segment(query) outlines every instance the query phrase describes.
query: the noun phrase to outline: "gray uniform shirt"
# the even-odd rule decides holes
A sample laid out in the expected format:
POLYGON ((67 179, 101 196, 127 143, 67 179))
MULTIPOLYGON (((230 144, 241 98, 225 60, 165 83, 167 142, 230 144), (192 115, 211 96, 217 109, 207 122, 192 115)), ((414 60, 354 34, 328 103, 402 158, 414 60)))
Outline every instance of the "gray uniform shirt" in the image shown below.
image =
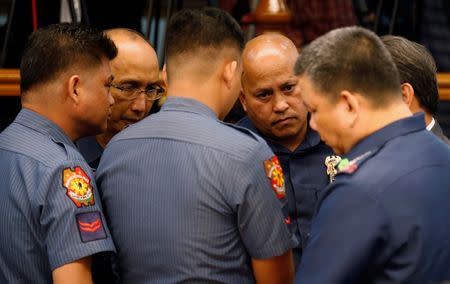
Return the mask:
POLYGON ((250 263, 252 258, 262 259, 280 255, 296 245, 284 221, 281 205, 284 200, 284 191, 271 185, 284 180, 277 179, 281 174, 271 161, 274 155, 262 139, 242 128, 234 128, 219 121, 212 110, 197 101, 171 97, 166 102, 160 112, 151 116, 119 133, 108 145, 102 157, 97 173, 99 187, 106 209, 106 214, 118 252, 122 280, 126 283, 175 283, 184 281, 190 283, 250 283, 254 281, 250 263), (278 200, 271 188, 277 189, 282 202, 278 200), (266 174, 265 167, 267 166, 270 180, 266 174))
POLYGON ((2 201, 0 208, 0 283, 50 283, 53 270, 63 265, 93 254, 104 251, 114 251, 114 247, 104 220, 99 196, 90 169, 71 141, 58 126, 35 112, 23 108, 13 123, 0 134, 0 194, 2 201))

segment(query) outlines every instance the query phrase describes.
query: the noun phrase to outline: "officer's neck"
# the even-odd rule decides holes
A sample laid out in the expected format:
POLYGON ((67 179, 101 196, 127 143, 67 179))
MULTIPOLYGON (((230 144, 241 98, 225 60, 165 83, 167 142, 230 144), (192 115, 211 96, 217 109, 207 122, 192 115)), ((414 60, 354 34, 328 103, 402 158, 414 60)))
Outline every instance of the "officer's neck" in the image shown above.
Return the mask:
POLYGON ((387 106, 378 108, 362 109, 358 118, 355 127, 350 131, 354 134, 349 133, 349 136, 352 136, 353 140, 349 148, 350 149, 358 142, 366 137, 388 125, 394 122, 404 118, 412 116, 412 112, 410 110, 401 100, 400 103, 393 103, 387 106))

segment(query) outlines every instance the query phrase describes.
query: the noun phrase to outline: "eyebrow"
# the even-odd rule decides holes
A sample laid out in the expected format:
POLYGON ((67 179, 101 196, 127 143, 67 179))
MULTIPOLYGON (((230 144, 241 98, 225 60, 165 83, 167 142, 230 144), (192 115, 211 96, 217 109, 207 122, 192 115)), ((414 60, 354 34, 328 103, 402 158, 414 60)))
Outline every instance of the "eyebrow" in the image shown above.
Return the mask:
POLYGON ((298 84, 297 80, 296 82, 292 81, 287 81, 280 85, 280 88, 283 88, 287 86, 293 85, 297 85, 298 84))
MULTIPOLYGON (((135 86, 140 86, 142 82, 138 81, 134 79, 126 79, 122 80, 119 80, 119 83, 122 84, 127 84, 135 86)), ((153 86, 157 84, 158 82, 158 80, 155 80, 157 81, 147 83, 146 82, 145 87, 149 86, 153 86)))
POLYGON ((273 89, 271 88, 258 88, 252 92, 254 93, 252 94, 255 94, 263 92, 273 92, 273 89))

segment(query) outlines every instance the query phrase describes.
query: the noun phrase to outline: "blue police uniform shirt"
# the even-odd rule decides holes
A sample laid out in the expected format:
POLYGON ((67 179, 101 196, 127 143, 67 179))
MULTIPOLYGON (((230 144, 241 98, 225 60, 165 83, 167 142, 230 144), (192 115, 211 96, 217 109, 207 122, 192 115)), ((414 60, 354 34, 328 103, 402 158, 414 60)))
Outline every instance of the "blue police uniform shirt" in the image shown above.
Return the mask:
POLYGON ((320 140, 319 134, 308 127, 305 138, 299 146, 293 151, 292 151, 261 134, 248 117, 245 117, 236 124, 254 132, 262 136, 269 146, 279 159, 285 176, 286 184, 286 194, 288 201, 289 216, 291 216, 291 221, 290 228, 295 234, 298 240, 301 240, 300 245, 294 249, 294 256, 297 264, 301 257, 301 251, 305 247, 310 231, 311 222, 316 210, 320 195, 323 193, 323 189, 329 184, 329 178, 327 175, 327 169, 325 165, 325 160, 327 156, 333 155, 332 150, 320 140))
POLYGON ((338 167, 340 169, 335 182, 331 184, 316 216, 313 222, 310 239, 304 252, 295 283, 384 283, 406 283, 410 284, 435 283, 450 279, 450 148, 432 134, 425 130, 424 118, 421 114, 394 122, 373 133, 358 143, 348 154, 338 167))
POLYGON ((159 112, 125 129, 110 141, 101 159, 97 173, 98 184, 106 210, 106 214, 118 252, 122 280, 126 283, 166 283, 193 282, 254 283, 250 258, 263 259, 281 255, 298 244, 285 224, 280 203, 269 184, 282 180, 281 168, 272 172, 274 155, 262 139, 243 128, 236 129, 219 121, 213 111, 202 103, 190 99, 169 97, 159 112), (266 176, 265 165, 270 173, 279 173, 270 179, 266 176))
POLYGON ((52 270, 98 252, 115 250, 103 216, 99 197, 91 171, 73 143, 59 127, 42 116, 30 110, 22 109, 12 124, 0 134, 0 194, 2 198, 0 209, 0 283, 52 283, 52 270))
POLYGON ((95 136, 89 136, 80 139, 76 141, 76 145, 79 150, 79 151, 93 171, 95 172, 97 168, 102 155, 104 150, 102 146, 97 141, 95 136))

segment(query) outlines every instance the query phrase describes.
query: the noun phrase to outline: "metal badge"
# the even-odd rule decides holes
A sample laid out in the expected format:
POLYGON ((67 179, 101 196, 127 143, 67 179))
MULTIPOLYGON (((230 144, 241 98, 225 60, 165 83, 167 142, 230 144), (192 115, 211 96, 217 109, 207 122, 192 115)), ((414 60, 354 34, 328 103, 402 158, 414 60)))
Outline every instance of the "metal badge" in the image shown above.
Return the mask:
POLYGON ((336 165, 341 161, 341 157, 336 155, 331 155, 333 156, 327 156, 325 159, 325 165, 327 169, 327 174, 329 177, 329 182, 332 183, 335 179, 335 175, 337 174, 336 165))

